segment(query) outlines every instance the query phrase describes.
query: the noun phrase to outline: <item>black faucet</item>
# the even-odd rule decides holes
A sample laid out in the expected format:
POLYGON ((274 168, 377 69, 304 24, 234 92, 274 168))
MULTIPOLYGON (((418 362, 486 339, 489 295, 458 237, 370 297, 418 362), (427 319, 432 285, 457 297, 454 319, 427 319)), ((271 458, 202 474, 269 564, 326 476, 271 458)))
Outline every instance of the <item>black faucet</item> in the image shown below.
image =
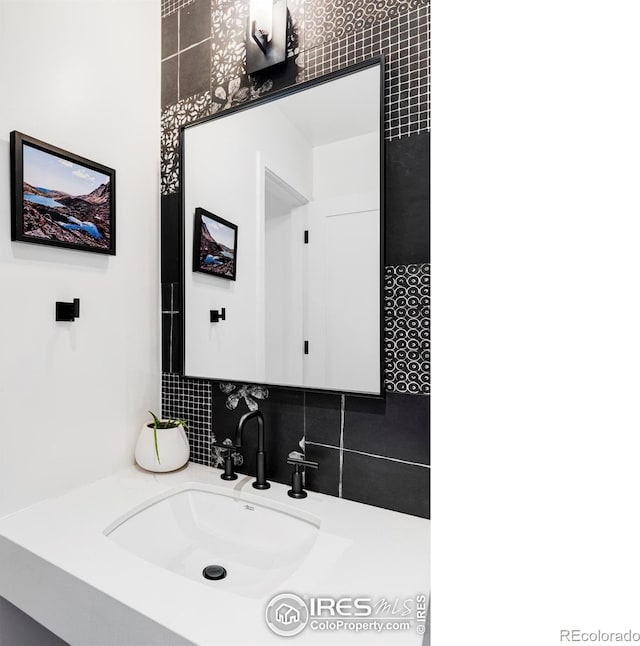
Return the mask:
POLYGON ((256 455, 256 461, 257 469, 256 480, 251 485, 257 489, 266 489, 270 488, 270 483, 266 481, 265 473, 266 461, 266 456, 264 448, 264 440, 265 436, 264 429, 264 419, 262 413, 257 410, 243 415, 240 419, 237 426, 235 447, 238 449, 242 446, 242 438, 245 425, 251 419, 256 418, 258 423, 258 447, 256 455))
POLYGON ((234 456, 240 453, 237 448, 230 444, 215 442, 214 441, 213 446, 219 448, 223 452, 224 466, 224 472, 220 477, 224 480, 236 480, 238 477, 234 470, 234 456))

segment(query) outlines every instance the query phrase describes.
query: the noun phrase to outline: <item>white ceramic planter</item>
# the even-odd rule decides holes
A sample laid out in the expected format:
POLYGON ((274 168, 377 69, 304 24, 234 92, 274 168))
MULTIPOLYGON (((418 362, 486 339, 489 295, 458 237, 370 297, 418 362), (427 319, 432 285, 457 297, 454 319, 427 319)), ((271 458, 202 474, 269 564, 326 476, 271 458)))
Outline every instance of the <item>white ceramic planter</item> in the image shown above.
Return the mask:
POLYGON ((135 459, 138 465, 146 470, 154 472, 168 472, 178 469, 188 462, 190 451, 186 434, 182 425, 171 428, 157 428, 157 434, 159 461, 155 450, 153 423, 147 423, 142 428, 135 449, 135 459))

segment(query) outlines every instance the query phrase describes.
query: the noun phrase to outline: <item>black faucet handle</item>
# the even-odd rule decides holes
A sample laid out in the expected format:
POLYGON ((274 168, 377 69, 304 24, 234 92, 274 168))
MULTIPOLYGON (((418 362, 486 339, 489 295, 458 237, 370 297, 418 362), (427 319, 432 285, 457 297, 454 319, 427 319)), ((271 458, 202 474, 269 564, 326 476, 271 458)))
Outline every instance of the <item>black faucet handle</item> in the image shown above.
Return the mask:
POLYGON ((300 468, 307 468, 318 469, 319 465, 317 462, 310 461, 298 458, 288 458, 286 463, 296 467, 297 471, 300 468))
POLYGON ((224 458, 224 472, 220 477, 224 480, 236 480, 238 477, 234 470, 234 463, 233 456, 240 453, 239 447, 230 444, 226 444, 214 441, 213 446, 222 450, 226 451, 224 458))

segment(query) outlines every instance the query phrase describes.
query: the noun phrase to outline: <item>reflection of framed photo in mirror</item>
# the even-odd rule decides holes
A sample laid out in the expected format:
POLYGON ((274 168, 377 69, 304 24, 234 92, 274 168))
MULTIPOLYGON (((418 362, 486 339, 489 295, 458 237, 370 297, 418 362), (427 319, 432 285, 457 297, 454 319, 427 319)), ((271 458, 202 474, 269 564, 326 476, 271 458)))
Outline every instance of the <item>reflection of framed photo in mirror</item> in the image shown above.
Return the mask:
POLYGON ((237 226, 199 207, 195 210, 194 233, 193 266, 193 272, 200 272, 231 280, 236 280, 237 249, 237 226))

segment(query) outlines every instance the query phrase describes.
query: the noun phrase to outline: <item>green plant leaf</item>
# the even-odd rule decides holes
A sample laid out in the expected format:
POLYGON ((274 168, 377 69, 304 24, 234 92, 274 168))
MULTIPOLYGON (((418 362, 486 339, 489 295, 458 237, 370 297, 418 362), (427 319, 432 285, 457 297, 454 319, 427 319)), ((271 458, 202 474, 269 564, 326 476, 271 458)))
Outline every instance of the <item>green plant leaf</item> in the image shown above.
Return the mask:
POLYGON ((157 430, 160 424, 160 421, 156 415, 151 411, 147 411, 152 415, 154 422, 153 428, 154 436, 154 444, 156 456, 159 465, 161 463, 159 453, 157 433, 157 430))

